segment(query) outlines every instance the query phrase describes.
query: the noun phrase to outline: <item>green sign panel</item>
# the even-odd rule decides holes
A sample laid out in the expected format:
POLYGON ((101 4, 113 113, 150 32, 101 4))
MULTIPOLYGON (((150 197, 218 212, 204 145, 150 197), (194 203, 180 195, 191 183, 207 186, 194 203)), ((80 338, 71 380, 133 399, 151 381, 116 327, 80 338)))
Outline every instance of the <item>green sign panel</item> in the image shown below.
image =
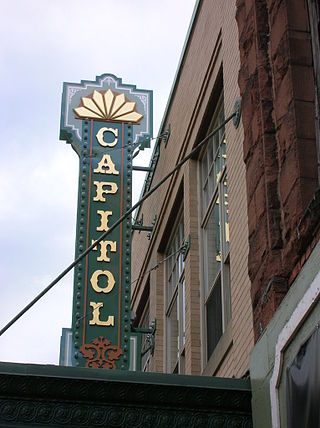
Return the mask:
MULTIPOLYGON (((76 258, 114 224, 131 207, 132 165, 132 154, 140 139, 152 133, 151 117, 152 109, 152 91, 137 90, 135 86, 122 84, 121 80, 112 75, 102 75, 94 82, 83 81, 79 84, 64 83, 60 138, 68 141, 79 155, 79 184, 76 250, 76 258)), ((129 217, 109 234, 75 267, 74 280, 72 335, 75 361, 77 366, 111 369, 128 369, 130 350, 131 248, 131 221, 129 217)))

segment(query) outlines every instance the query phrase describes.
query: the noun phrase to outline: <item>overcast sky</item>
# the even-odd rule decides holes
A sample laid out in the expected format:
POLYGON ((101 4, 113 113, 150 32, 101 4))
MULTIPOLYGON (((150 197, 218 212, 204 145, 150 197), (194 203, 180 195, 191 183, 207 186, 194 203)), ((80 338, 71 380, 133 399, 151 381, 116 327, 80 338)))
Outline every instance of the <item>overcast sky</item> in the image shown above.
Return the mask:
MULTIPOLYGON (((77 204, 78 158, 69 145, 59 139, 61 97, 63 81, 78 82, 82 79, 91 80, 104 73, 111 73, 123 79, 123 83, 135 84, 139 88, 153 89, 154 93, 154 131, 158 130, 172 84, 196 0, 89 0, 2 0, 0 23, 0 60, 1 94, 0 115, 1 135, 0 204, 0 276, 1 280, 0 329, 73 261, 77 204)), ((71 326, 73 274, 70 273, 52 290, 0 338, 0 361, 24 362, 58 364, 61 328, 71 326)))

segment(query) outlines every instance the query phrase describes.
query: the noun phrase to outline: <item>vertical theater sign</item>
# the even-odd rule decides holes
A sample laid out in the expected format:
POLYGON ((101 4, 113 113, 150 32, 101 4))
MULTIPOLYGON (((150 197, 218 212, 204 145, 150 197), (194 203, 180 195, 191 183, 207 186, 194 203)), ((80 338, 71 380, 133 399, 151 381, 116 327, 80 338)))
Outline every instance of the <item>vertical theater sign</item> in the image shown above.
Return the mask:
MULTIPOLYGON (((83 81, 79 84, 64 82, 62 104, 60 138, 70 143, 79 156, 79 178, 76 246, 76 258, 106 231, 132 206, 132 159, 134 150, 142 139, 152 135, 152 92, 138 89, 132 85, 123 84, 121 79, 109 74, 105 74, 92 81, 83 81)), ((77 366, 111 369, 129 369, 130 348, 131 246, 131 221, 130 216, 116 228, 76 265, 74 273, 73 313, 72 322, 73 359, 77 366)))

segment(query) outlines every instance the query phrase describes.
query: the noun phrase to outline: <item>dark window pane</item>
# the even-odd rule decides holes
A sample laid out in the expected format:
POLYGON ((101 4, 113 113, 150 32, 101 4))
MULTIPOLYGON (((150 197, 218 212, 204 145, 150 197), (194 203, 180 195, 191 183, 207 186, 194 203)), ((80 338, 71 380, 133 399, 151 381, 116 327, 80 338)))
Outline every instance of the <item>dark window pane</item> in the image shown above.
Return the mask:
POLYGON ((178 355, 178 340, 179 330, 178 307, 177 296, 176 296, 170 312, 167 319, 168 323, 167 340, 167 345, 169 361, 169 372, 173 372, 175 367, 177 363, 178 355))
POLYGON ((301 347, 292 364, 287 370, 287 428, 299 428, 303 427, 310 428, 320 428, 319 402, 320 388, 320 360, 319 356, 320 342, 320 330, 318 327, 310 338, 301 347))
POLYGON ((209 359, 217 344, 222 334, 222 316, 221 293, 221 277, 219 276, 212 292, 207 302, 206 307, 207 329, 207 354, 208 359, 209 359))
POLYGON ((219 200, 217 199, 211 212, 207 224, 203 230, 204 234, 204 244, 205 248, 204 259, 205 287, 205 291, 207 297, 213 284, 218 274, 221 269, 221 256, 220 229, 219 206, 219 200))

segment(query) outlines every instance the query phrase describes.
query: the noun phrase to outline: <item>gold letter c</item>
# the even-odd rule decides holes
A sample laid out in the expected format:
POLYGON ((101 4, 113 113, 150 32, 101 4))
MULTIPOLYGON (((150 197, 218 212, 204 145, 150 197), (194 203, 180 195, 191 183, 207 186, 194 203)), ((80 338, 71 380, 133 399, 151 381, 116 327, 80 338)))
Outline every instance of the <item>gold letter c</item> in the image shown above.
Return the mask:
POLYGON ((96 135, 96 137, 100 145, 104 147, 113 147, 117 144, 118 140, 118 129, 116 128, 112 128, 102 127, 104 128, 100 128, 100 129, 96 135), (109 132, 113 134, 114 138, 114 141, 109 143, 105 141, 104 141, 103 137, 105 132, 109 132))

